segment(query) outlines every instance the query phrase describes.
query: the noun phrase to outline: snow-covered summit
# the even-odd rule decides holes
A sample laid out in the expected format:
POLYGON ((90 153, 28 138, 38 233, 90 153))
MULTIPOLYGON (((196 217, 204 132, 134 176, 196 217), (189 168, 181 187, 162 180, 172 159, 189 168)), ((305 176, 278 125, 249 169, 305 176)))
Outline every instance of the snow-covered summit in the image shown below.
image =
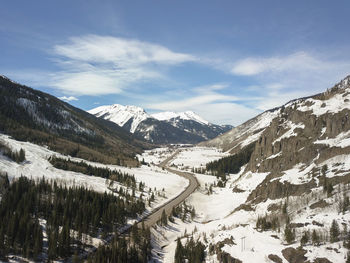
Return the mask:
POLYGON ((163 112, 150 115, 142 108, 135 106, 125 106, 117 104, 112 105, 101 106, 87 112, 96 116, 113 122, 128 131, 136 135, 154 143, 166 144, 169 143, 188 143, 192 144, 213 138, 223 133, 232 128, 230 125, 221 126, 210 123, 191 111, 179 112, 163 112))
POLYGON ((167 111, 169 112, 162 112, 150 115, 152 116, 152 117, 161 121, 174 119, 175 118, 179 118, 183 120, 191 120, 207 125, 209 125, 209 122, 205 120, 192 111, 178 112, 173 112, 167 111))
POLYGON ((139 124, 143 121, 152 117, 141 108, 136 106, 125 106, 117 104, 107 105, 98 107, 88 111, 90 114, 94 114, 98 117, 102 117, 115 123, 122 127, 132 118, 132 121, 130 131, 132 133, 134 133, 139 124))

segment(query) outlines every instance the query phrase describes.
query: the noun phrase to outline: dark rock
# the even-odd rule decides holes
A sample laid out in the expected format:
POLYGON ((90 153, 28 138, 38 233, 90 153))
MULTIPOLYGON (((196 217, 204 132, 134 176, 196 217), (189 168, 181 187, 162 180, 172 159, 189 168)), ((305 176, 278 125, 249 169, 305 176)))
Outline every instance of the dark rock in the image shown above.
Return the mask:
POLYGON ((256 210, 250 205, 246 204, 241 204, 241 205, 237 207, 234 211, 235 212, 241 210, 248 211, 252 211, 256 210))
POLYGON ((270 254, 268 257, 270 260, 276 263, 283 263, 282 259, 278 256, 273 254, 270 254))
POLYGON ((321 200, 319 201, 314 203, 310 205, 310 209, 321 208, 327 207, 329 205, 325 200, 321 200))
POLYGON ((217 254, 217 258, 219 261, 219 262, 236 263, 242 263, 242 261, 233 257, 229 254, 226 252, 222 252, 221 250, 221 252, 217 254))
POLYGON ((333 263, 330 261, 326 258, 316 258, 313 263, 333 263))
POLYGON ((280 210, 281 210, 281 204, 279 204, 273 203, 275 204, 270 204, 267 209, 269 212, 274 212, 280 210))
POLYGON ((314 220, 312 222, 313 225, 316 225, 320 227, 324 227, 324 224, 318 222, 314 220))
POLYGON ((301 263, 306 262, 307 258, 304 256, 307 252, 306 250, 302 249, 297 249, 290 247, 283 250, 282 249, 282 253, 285 259, 290 263, 301 263))

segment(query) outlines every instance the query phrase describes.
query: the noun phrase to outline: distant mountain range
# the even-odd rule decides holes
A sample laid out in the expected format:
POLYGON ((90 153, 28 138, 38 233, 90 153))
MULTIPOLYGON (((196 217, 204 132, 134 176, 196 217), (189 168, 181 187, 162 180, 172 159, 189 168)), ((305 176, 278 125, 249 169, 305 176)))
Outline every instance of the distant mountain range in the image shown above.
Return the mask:
POLYGON ((117 104, 111 105, 101 106, 88 111, 90 113, 96 116, 113 122, 117 124, 121 127, 142 138, 153 143, 161 144, 176 143, 192 144, 211 139, 233 128, 231 125, 217 125, 210 123, 191 111, 181 112, 162 112, 150 115, 142 108, 134 106, 125 106, 117 104))
POLYGON ((67 103, 66 103, 51 95, 25 86, 17 83, 5 77, 0 75, 0 131, 13 137, 18 140, 29 141, 38 144, 45 145, 55 151, 72 156, 105 163, 112 163, 136 165, 135 155, 140 153, 145 149, 151 147, 151 145, 143 141, 135 139, 131 134, 113 123, 96 117, 67 103))

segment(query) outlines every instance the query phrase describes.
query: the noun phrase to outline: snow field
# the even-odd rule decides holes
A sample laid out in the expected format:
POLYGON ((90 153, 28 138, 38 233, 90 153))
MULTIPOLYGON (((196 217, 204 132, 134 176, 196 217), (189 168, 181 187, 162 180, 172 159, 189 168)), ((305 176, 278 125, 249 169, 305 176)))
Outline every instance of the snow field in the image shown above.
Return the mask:
MULTIPOLYGON (((201 185, 199 190, 194 193, 186 200, 187 204, 195 207, 197 217, 191 222, 184 222, 176 218, 175 223, 171 223, 166 227, 158 227, 152 232, 157 245, 155 251, 160 253, 159 262, 173 263, 177 238, 182 236, 183 245, 187 239, 183 233, 191 234, 196 228, 197 232, 194 235, 194 240, 198 239, 205 243, 204 234, 207 241, 206 245, 215 244, 228 238, 233 238, 235 245, 225 245, 222 250, 245 262, 271 262, 267 255, 272 254, 279 256, 283 262, 288 263, 282 254, 282 250, 288 247, 297 248, 300 244, 300 239, 304 231, 309 230, 310 234, 314 229, 320 234, 324 233, 329 235, 329 229, 334 218, 338 222, 341 232, 343 224, 350 225, 350 215, 349 211, 343 215, 338 212, 338 200, 342 196, 336 186, 333 196, 328 198, 322 187, 313 189, 311 193, 296 197, 289 197, 288 206, 288 213, 291 219, 291 223, 301 223, 305 226, 296 228, 296 242, 290 245, 286 245, 284 239, 284 227, 283 222, 279 231, 270 231, 260 232, 255 229, 257 217, 275 212, 268 212, 268 207, 273 204, 282 205, 286 199, 268 200, 253 206, 254 211, 239 210, 233 213, 235 208, 245 203, 248 196, 266 177, 269 173, 256 173, 248 172, 244 173, 245 167, 242 167, 241 172, 235 175, 229 175, 227 184, 225 188, 213 187, 213 194, 207 196, 204 185, 213 184, 217 179, 211 175, 195 174, 201 185), (324 199, 330 205, 326 207, 310 209, 310 205, 324 199), (245 246, 242 250, 242 237, 245 237, 245 246), (324 227, 317 226, 314 221, 324 225, 324 227), (233 192, 236 187, 242 191, 233 192)), ((350 168, 350 155, 342 155, 330 159, 323 163, 310 165, 300 164, 293 168, 284 172, 283 176, 276 179, 296 184, 301 184, 309 181, 313 168, 321 168, 324 164, 328 165, 327 177, 347 175, 350 168), (341 171, 340 175, 337 171, 341 171)), ((310 262, 317 258, 325 257, 334 262, 343 262, 347 251, 343 247, 342 242, 331 243, 327 242, 317 247, 308 243, 304 247, 307 252, 306 256, 310 262)), ((197 151, 188 149, 186 153, 180 152, 173 162, 181 163, 187 158, 191 158, 191 153, 195 156, 201 156, 197 151)), ((212 256, 207 253, 206 262, 218 262, 216 255, 212 256)), ((198 158, 188 164, 196 165, 200 159, 198 158)), ((350 196, 350 188, 345 192, 350 196)), ((278 210, 277 215, 282 211, 278 210)), ((318 160, 317 156, 314 161, 318 160)))
POLYGON ((176 148, 172 148, 165 147, 161 148, 157 148, 150 150, 145 151, 142 155, 137 155, 137 156, 140 161, 144 160, 146 163, 153 164, 158 164, 160 163, 169 157, 174 153, 175 149, 176 148))
MULTIPOLYGON (((8 175, 10 180, 21 176, 25 176, 34 179, 39 179, 43 177, 47 179, 51 179, 69 185, 81 185, 99 192, 112 192, 107 188, 106 179, 100 177, 90 176, 79 173, 57 169, 52 166, 47 159, 53 155, 63 158, 68 158, 68 157, 52 151, 44 147, 27 142, 22 142, 12 139, 6 135, 0 134, 0 141, 9 145, 14 150, 18 151, 23 148, 26 154, 26 161, 22 164, 11 161, 6 157, 0 154, 0 171, 5 171, 8 175)), ((152 207, 146 207, 149 213, 153 208, 161 205, 179 194, 185 189, 188 184, 187 180, 175 174, 170 173, 154 166, 151 167, 145 166, 138 168, 128 168, 115 165, 106 165, 83 160, 89 164, 98 167, 105 167, 134 175, 138 182, 144 182, 146 185, 146 190, 143 194, 146 198, 148 194, 147 188, 156 189, 166 196, 165 198, 157 195, 152 207)), ((69 157, 73 161, 79 162, 83 159, 69 157)), ((114 186, 122 187, 126 189, 126 187, 115 182, 114 186)), ((141 193, 136 190, 136 194, 138 197, 141 193)))
POLYGON ((219 159, 229 155, 226 153, 224 153, 216 148, 210 147, 193 147, 189 148, 180 148, 180 152, 172 161, 170 165, 174 165, 182 168, 186 168, 189 170, 193 167, 197 168, 204 167, 205 167, 206 163, 219 159))

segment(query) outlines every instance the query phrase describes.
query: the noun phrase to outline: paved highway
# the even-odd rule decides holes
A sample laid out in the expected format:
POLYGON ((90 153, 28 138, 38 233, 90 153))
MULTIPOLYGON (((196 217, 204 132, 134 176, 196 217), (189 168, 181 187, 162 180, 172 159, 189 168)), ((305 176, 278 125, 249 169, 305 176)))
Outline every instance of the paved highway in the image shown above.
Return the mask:
MULTIPOLYGON (((165 210, 166 215, 170 215, 173 207, 175 207, 181 203, 191 194, 196 190, 199 184, 196 178, 192 173, 180 171, 167 167, 167 165, 180 151, 176 151, 175 153, 158 165, 168 171, 168 172, 176 174, 189 180, 189 184, 184 191, 183 191, 176 197, 166 203, 160 207, 152 211, 152 213, 143 220, 146 227, 153 226, 161 217, 162 211, 165 210)), ((141 227, 142 220, 139 224, 141 227)))

